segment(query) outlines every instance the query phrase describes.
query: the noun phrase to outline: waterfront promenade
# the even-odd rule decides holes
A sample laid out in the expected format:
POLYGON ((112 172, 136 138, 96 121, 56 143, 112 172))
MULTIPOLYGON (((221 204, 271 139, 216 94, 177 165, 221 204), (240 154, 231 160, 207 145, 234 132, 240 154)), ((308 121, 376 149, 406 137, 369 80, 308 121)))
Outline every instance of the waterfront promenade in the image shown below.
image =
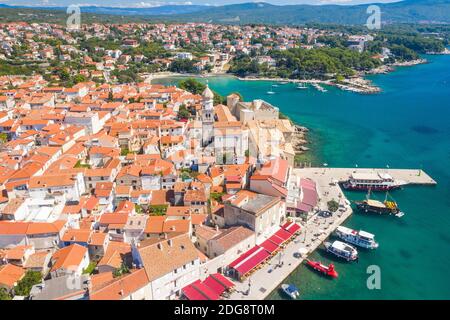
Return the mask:
MULTIPOLYGON (((308 255, 318 248, 327 237, 352 214, 352 210, 349 204, 345 204, 341 211, 336 212, 333 216, 326 218, 315 215, 305 224, 300 223, 302 227, 300 235, 293 241, 288 244, 283 251, 270 260, 269 263, 263 266, 242 283, 235 281, 236 289, 233 293, 230 298, 244 300, 250 299, 261 300, 265 298, 282 283, 282 281, 300 265, 308 255), (295 257, 295 253, 302 253, 302 257, 295 257), (249 286, 250 282, 250 289, 248 292, 249 286)), ((314 174, 310 177, 316 181, 320 200, 318 205, 318 209, 323 210, 327 210, 327 202, 332 199, 346 199, 339 185, 330 185, 328 178, 320 174, 314 174)), ((293 174, 302 177, 307 177, 304 173, 294 170, 293 174)))
POLYGON ((402 185, 415 184, 433 185, 437 183, 422 170, 406 169, 374 169, 352 168, 304 168, 293 170, 292 175, 303 178, 310 178, 316 182, 319 199, 317 211, 327 210, 327 201, 334 199, 342 205, 341 209, 328 218, 321 217, 316 214, 305 223, 300 223, 302 227, 300 235, 286 246, 284 250, 255 272, 243 282, 234 281, 237 289, 231 294, 230 299, 237 300, 261 300, 265 298, 283 282, 307 257, 311 253, 317 249, 330 234, 352 214, 352 209, 339 184, 333 182, 347 180, 352 173, 374 172, 389 173, 394 179, 402 181, 402 185), (302 257, 296 257, 295 253, 302 253, 302 257))

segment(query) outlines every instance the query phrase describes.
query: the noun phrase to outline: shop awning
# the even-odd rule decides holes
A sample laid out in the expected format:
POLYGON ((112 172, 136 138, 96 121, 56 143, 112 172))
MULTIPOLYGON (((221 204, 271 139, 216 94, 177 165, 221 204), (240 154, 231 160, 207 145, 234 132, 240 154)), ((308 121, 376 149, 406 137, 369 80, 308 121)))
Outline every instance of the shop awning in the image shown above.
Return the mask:
POLYGON ((288 240, 291 236, 291 234, 285 230, 283 229, 279 229, 274 235, 282 239, 283 241, 283 242, 288 240))
POLYGON ((268 240, 275 244, 275 245, 279 246, 286 240, 284 240, 276 235, 275 234, 271 236, 268 240))
POLYGON ((194 288, 198 290, 201 293, 209 300, 217 300, 220 298, 220 294, 217 293, 213 290, 200 281, 199 283, 197 283, 193 284, 194 288))
POLYGON ((223 275, 219 273, 216 273, 209 276, 213 278, 224 286, 227 288, 225 289, 230 289, 236 286, 235 285, 232 281, 231 281, 223 276, 223 275))
POLYGON ((182 291, 185 297, 190 300, 218 300, 220 296, 221 295, 217 293, 213 290, 204 284, 199 280, 198 280, 193 283, 183 288, 182 291))
POLYGON ((182 289, 184 296, 190 300, 218 300, 221 294, 226 290, 235 287, 234 283, 227 279, 223 275, 216 273, 207 277, 203 282, 198 280, 182 289))
POLYGON ((287 222, 281 227, 285 230, 292 234, 300 230, 300 226, 296 223, 294 222, 287 222))
POLYGON ((272 253, 278 249, 279 247, 279 246, 268 239, 259 245, 262 247, 270 253, 272 253))
POLYGON ((229 267, 231 268, 235 268, 234 267, 245 259, 253 253, 259 249, 259 246, 254 246, 253 248, 249 250, 244 253, 238 258, 231 263, 230 263, 229 267))
POLYGON ((205 285, 217 294, 220 295, 224 292, 227 288, 215 279, 213 277, 209 276, 203 282, 204 286, 205 285))
MULTIPOLYGON (((190 300, 208 300, 208 298, 201 293, 200 293, 192 284, 187 286, 182 289, 182 292, 187 299, 190 300)), ((200 280, 197 280, 197 282, 200 282, 200 280)))
POLYGON ((234 269, 238 271, 242 276, 257 266, 270 256, 269 252, 260 246, 258 250, 235 266, 234 269))

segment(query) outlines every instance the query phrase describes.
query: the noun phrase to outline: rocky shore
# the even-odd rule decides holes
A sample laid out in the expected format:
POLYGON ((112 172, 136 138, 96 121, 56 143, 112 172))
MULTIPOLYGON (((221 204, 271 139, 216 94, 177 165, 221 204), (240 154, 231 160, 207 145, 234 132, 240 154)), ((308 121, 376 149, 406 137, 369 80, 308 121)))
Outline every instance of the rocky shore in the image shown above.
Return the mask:
POLYGON ((414 60, 401 62, 396 62, 392 64, 388 65, 390 66, 395 67, 401 66, 399 67, 412 66, 413 66, 426 63, 429 62, 425 59, 418 59, 414 60))
POLYGON ((296 125, 294 125, 295 131, 295 132, 292 138, 292 143, 293 147, 296 152, 296 154, 300 154, 304 152, 309 150, 309 148, 305 146, 308 142, 306 138, 306 135, 309 130, 308 128, 302 126, 296 125))

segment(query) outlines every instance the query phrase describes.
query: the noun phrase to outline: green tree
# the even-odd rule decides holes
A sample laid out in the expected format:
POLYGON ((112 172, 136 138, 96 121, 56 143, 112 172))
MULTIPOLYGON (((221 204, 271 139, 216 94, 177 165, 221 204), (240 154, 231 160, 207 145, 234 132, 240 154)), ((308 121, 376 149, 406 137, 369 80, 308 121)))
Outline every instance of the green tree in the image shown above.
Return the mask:
POLYGON ((41 283, 42 279, 42 276, 40 272, 34 271, 28 270, 30 271, 27 271, 24 277, 18 282, 17 286, 14 287, 14 291, 15 295, 24 296, 29 296, 32 287, 37 284, 41 283))
MULTIPOLYGON (((178 83, 178 87, 194 94, 202 94, 206 87, 206 85, 193 78, 187 78, 189 79, 182 80, 178 83)), ((212 90, 214 95, 214 103, 215 105, 220 104, 225 104, 226 102, 226 98, 222 96, 218 93, 216 91, 212 90)))
POLYGON ((177 59, 173 61, 169 67, 169 71, 173 72, 184 73, 197 73, 198 71, 196 67, 195 66, 195 62, 197 61, 186 59, 177 59))
POLYGON ((7 134, 5 133, 0 133, 0 143, 6 143, 8 141, 7 134))
POLYGON ((178 82, 178 87, 182 89, 190 92, 194 94, 200 94, 205 90, 206 86, 206 85, 200 82, 193 78, 187 78, 189 79, 182 80, 178 82))
POLYGON ((332 212, 336 212, 338 210, 339 206, 338 202, 333 199, 327 202, 327 204, 328 210, 332 212))
POLYGON ((190 113, 189 111, 183 103, 182 105, 180 105, 178 112, 178 118, 181 119, 188 119, 190 117, 190 113))
POLYGON ((114 269, 113 276, 114 277, 119 277, 125 274, 130 273, 130 271, 126 264, 122 262, 121 266, 115 270, 114 269))
POLYGON ((93 274, 97 265, 97 263, 93 261, 91 261, 86 269, 83 270, 83 274, 89 274, 87 275, 93 274))
POLYGON ((7 291, 5 288, 0 288, 0 300, 11 300, 11 296, 7 291))

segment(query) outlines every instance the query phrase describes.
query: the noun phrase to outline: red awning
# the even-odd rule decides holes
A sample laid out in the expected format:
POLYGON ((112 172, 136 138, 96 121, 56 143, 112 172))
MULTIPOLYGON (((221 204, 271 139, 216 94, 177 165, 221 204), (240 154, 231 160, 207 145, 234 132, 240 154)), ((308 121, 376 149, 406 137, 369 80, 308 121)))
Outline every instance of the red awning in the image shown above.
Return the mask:
POLYGON ((218 300, 220 295, 215 292, 210 288, 204 284, 199 280, 198 280, 193 283, 187 286, 182 289, 183 294, 190 300, 218 300))
POLYGON ((296 222, 288 221, 286 222, 282 225, 283 230, 284 229, 286 229, 293 223, 294 223, 296 222))
POLYGON ((209 300, 218 300, 220 296, 220 295, 204 284, 200 282, 193 284, 194 288, 198 290, 201 293, 209 300))
POLYGON ((259 247, 259 249, 250 256, 244 260, 234 267, 241 275, 243 275, 257 266, 271 255, 263 248, 259 247))
POLYGON ((270 253, 272 253, 278 249, 280 247, 272 241, 268 239, 259 245, 262 247, 270 253))
MULTIPOLYGON (((201 293, 191 284, 183 288, 182 291, 184 295, 189 300, 208 300, 208 298, 206 297, 201 293)), ((199 280, 198 280, 194 283, 198 283, 201 281, 199 280)))
POLYGON ((220 296, 226 289, 226 287, 212 277, 210 276, 203 281, 204 286, 205 285, 213 291, 220 296))
POLYGON ((231 281, 223 276, 223 275, 219 273, 216 273, 209 276, 213 278, 220 283, 228 289, 235 287, 235 284, 231 281))
POLYGON ((285 230, 283 229, 279 229, 274 235, 282 239, 283 241, 283 242, 287 240, 291 237, 291 234, 285 230))
POLYGON ((289 223, 289 222, 285 224, 281 227, 290 233, 293 234, 299 230, 300 230, 300 226, 297 223, 293 222, 289 223))
POLYGON ((229 265, 230 268, 234 268, 235 266, 246 258, 259 249, 259 246, 254 246, 253 248, 249 250, 244 253, 238 258, 231 263, 229 265))

